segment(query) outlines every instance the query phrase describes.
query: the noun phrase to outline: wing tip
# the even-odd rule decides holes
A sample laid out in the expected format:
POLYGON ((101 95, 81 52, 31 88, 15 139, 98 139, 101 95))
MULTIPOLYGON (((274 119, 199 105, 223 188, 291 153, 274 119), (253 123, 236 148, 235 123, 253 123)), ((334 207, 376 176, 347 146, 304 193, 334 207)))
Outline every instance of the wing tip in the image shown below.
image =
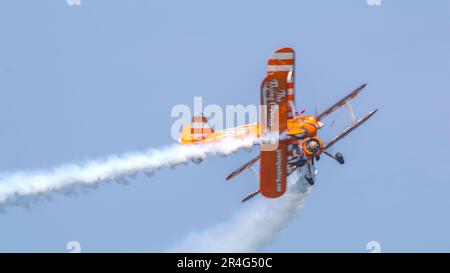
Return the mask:
POLYGON ((256 195, 260 193, 260 190, 257 190, 253 192, 246 196, 241 202, 243 203, 251 199, 256 196, 256 195))
POLYGON ((234 173, 231 174, 227 176, 226 176, 225 180, 229 181, 234 177, 234 173))

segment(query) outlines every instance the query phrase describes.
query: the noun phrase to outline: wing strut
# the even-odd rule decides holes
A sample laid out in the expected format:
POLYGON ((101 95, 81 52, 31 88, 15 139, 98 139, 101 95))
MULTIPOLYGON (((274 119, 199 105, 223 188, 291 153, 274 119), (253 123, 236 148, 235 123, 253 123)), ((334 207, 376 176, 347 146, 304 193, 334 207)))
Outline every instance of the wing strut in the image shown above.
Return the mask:
POLYGON ((348 109, 349 113, 350 117, 351 115, 352 120, 352 124, 355 124, 357 121, 355 114, 353 110, 349 101, 348 101, 345 103, 348 109))
POLYGON ((318 115, 317 114, 317 118, 319 121, 321 120, 335 111, 344 105, 348 103, 347 102, 356 97, 367 85, 367 83, 364 83, 364 84, 360 86, 352 91, 347 95, 336 103, 328 108, 324 111, 318 115))
MULTIPOLYGON (((376 109, 368 113, 354 123, 349 127, 347 128, 337 135, 335 137, 325 144, 323 150, 325 151, 328 149, 337 142, 346 136, 351 132, 362 124, 375 114, 378 110, 379 109, 376 109)), ((325 153, 325 154, 329 155, 326 153, 325 153)))

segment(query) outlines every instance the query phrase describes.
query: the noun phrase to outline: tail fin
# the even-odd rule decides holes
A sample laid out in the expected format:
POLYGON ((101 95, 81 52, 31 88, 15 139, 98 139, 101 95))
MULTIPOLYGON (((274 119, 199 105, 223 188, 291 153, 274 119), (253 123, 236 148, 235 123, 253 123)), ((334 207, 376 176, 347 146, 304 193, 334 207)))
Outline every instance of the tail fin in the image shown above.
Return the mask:
POLYGON ((197 113, 192 117, 191 132, 191 133, 194 138, 198 138, 202 139, 211 134, 214 132, 210 125, 209 124, 206 117, 204 117, 202 113, 197 113))
POLYGON ((202 113, 197 113, 192 117, 191 124, 184 127, 181 134, 180 143, 189 143, 196 142, 200 141, 204 139, 209 135, 215 132, 214 131, 208 122, 206 117, 204 117, 202 113))

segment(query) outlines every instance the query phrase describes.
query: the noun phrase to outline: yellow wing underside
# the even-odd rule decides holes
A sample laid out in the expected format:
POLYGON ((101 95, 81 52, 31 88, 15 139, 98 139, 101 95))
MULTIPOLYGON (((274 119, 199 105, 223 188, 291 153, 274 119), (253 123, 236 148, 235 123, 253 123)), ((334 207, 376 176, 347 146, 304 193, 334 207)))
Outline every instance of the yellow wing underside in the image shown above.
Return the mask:
POLYGON ((195 143, 207 143, 218 142, 224 139, 228 138, 232 138, 236 139, 250 137, 257 137, 261 136, 261 126, 257 122, 253 124, 243 125, 214 132, 208 135, 203 136, 199 137, 196 137, 191 134, 191 125, 188 125, 183 128, 182 133, 180 139, 180 143, 184 144, 195 143))

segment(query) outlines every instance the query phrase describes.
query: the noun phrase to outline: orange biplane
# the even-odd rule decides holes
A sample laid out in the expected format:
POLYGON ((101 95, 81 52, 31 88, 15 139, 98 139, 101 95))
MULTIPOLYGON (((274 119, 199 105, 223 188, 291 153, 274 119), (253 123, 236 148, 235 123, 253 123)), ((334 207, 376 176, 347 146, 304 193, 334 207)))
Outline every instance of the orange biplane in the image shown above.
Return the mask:
POLYGON ((253 166, 260 159, 259 183, 259 189, 244 198, 243 203, 260 193, 267 198, 276 198, 281 196, 285 193, 287 186, 287 177, 296 171, 300 173, 300 178, 310 185, 314 184, 316 177, 315 161, 319 160, 322 154, 329 156, 339 163, 344 165, 344 159, 342 153, 331 154, 328 149, 375 114, 377 108, 357 120, 349 103, 354 98, 366 87, 366 83, 360 86, 318 115, 303 115, 305 111, 295 112, 294 80, 295 72, 295 54, 292 48, 285 47, 274 51, 268 61, 267 74, 261 85, 261 104, 265 110, 260 112, 262 122, 258 123, 240 126, 215 132, 208 124, 207 119, 201 114, 196 114, 192 119, 192 123, 183 128, 179 142, 185 144, 205 143, 216 142, 226 138, 242 138, 248 136, 261 137, 268 134, 276 134, 278 138, 276 144, 261 144, 260 154, 228 175, 225 179, 229 180, 238 175, 248 168, 256 172, 253 166), (344 105, 349 109, 353 120, 351 125, 329 141, 324 143, 317 135, 318 130, 323 127, 323 119, 344 105))

